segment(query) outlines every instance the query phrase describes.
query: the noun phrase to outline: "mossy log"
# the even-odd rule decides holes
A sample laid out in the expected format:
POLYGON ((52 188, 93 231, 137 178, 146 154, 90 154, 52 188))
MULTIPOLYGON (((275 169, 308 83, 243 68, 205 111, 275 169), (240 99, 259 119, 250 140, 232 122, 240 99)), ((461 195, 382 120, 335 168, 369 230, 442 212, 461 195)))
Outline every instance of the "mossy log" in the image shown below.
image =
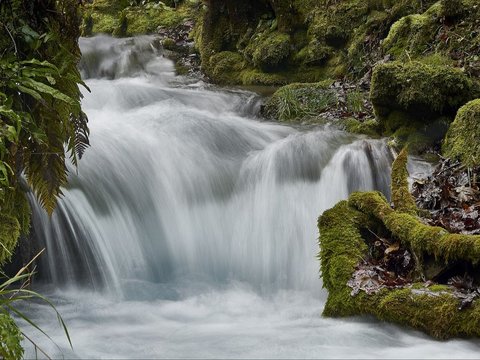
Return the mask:
POLYGON ((372 294, 362 291, 354 293, 348 283, 352 278, 360 263, 369 257, 369 250, 363 235, 368 230, 383 227, 390 233, 391 237, 416 254, 420 260, 423 254, 434 256, 439 261, 444 263, 459 260, 476 264, 480 259, 480 236, 452 234, 441 228, 424 225, 415 215, 410 199, 405 202, 400 201, 402 195, 409 197, 405 192, 408 185, 405 179, 406 152, 402 152, 393 167, 392 180, 392 198, 397 204, 394 211, 382 194, 377 192, 353 193, 347 201, 343 201, 324 213, 319 219, 318 224, 321 235, 319 239, 321 268, 323 285, 329 292, 323 315, 333 317, 364 315, 369 314, 380 319, 421 330, 436 338, 443 339, 454 337, 480 337, 480 300, 473 300, 469 307, 463 308, 454 288, 442 285, 431 286, 420 280, 404 286, 382 288, 372 294))

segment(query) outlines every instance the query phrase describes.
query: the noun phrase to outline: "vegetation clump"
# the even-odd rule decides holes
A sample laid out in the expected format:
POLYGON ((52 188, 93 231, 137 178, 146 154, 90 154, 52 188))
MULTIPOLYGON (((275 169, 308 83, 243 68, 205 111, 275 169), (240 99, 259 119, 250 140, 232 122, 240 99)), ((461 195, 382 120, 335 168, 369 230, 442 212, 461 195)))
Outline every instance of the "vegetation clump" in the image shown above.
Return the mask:
MULTIPOLYGON (((80 56, 78 41, 80 25, 79 4, 77 0, 66 0, 34 2, 28 0, 0 1, 0 25, 4 32, 0 39, 0 133, 0 264, 2 268, 11 257, 16 247, 19 235, 29 233, 30 213, 26 193, 31 190, 48 213, 52 213, 67 181, 67 160, 76 165, 89 144, 88 120, 80 107, 81 93, 78 85, 86 86, 82 81, 77 67, 80 56)), ((13 302, 41 296, 24 288, 27 284, 22 284, 20 289, 13 289, 11 285, 20 281, 24 282, 31 275, 22 274, 27 269, 23 267, 16 276, 0 282, 0 354, 3 358, 20 359, 24 353, 20 345, 21 333, 10 316, 11 312, 23 317, 21 313, 13 306, 13 302)))
POLYGON ((315 116, 319 114, 330 106, 337 102, 336 94, 330 88, 332 81, 327 80, 319 83, 307 84, 296 83, 287 85, 279 89, 268 101, 265 105, 263 112, 267 117, 283 121, 300 121, 306 118, 315 116))

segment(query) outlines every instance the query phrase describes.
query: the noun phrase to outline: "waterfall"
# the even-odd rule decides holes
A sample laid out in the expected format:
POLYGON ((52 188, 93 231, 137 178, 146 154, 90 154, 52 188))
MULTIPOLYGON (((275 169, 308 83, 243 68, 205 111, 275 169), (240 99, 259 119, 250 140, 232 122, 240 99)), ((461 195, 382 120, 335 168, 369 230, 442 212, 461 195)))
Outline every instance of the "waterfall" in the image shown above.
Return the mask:
MULTIPOLYGON (((74 352, 70 352, 54 322, 35 307, 29 312, 61 345, 62 351, 70 357, 267 357, 394 356, 420 356, 439 346, 393 327, 370 322, 327 320, 320 317, 324 295, 319 273, 316 219, 321 213, 356 190, 380 190, 388 196, 391 155, 385 141, 351 135, 329 126, 303 128, 262 121, 255 117, 262 100, 251 92, 235 89, 220 89, 192 79, 176 77, 172 62, 162 57, 161 49, 152 36, 118 40, 101 36, 80 41, 83 54, 81 73, 92 92, 85 92, 83 107, 90 119, 91 143, 77 169, 71 168, 68 186, 51 219, 32 199, 34 233, 47 250, 41 268, 46 291, 58 305, 72 333, 74 352), (363 349, 366 340, 371 348, 363 349)), ((45 341, 44 347, 56 354, 58 350, 45 341)))

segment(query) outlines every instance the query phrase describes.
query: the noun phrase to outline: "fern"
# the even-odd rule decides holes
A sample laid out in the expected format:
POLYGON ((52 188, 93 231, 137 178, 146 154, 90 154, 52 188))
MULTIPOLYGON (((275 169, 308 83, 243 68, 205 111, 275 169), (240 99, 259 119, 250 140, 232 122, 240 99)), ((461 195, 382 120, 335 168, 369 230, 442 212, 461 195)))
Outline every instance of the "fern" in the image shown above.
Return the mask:
POLYGON ((81 110, 79 85, 86 86, 81 80, 77 66, 80 56, 77 41, 79 33, 78 2, 74 0, 46 0, 36 5, 27 0, 0 1, 0 27, 5 28, 12 41, 6 42, 7 37, 0 37, 0 49, 4 44, 6 51, 0 54, 0 204, 6 193, 16 187, 19 178, 24 171, 29 184, 44 208, 51 214, 55 208, 58 197, 62 195, 61 189, 67 182, 66 151, 75 167, 89 145, 88 119, 81 110))

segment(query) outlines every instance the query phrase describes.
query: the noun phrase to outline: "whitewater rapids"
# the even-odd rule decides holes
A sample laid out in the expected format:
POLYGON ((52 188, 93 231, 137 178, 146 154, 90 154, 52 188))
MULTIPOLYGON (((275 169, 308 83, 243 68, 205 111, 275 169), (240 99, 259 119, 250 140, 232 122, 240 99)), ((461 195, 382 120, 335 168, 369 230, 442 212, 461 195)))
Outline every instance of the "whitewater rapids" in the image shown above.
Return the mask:
MULTIPOLYGON (((256 117, 261 103, 259 96, 247 91, 216 88, 195 80, 175 76, 173 63, 163 57, 161 49, 152 38, 116 39, 101 36, 80 41, 83 54, 81 72, 92 93, 86 92, 83 106, 90 120, 91 144, 80 164, 78 173, 72 168, 69 185, 52 219, 34 204, 33 229, 37 239, 47 250, 41 265, 42 282, 37 289, 51 298, 64 318, 72 338, 72 351, 52 311, 42 304, 31 304, 25 310, 55 341, 56 345, 27 325, 23 330, 54 358, 349 358, 403 358, 478 357, 479 342, 457 340, 446 342, 436 342, 419 333, 365 318, 335 320, 320 317, 326 296, 319 278, 317 216, 355 190, 381 190, 388 196, 391 155, 384 141, 350 135, 331 127, 293 127, 262 121, 256 117)), ((34 347, 26 341, 27 357, 34 357, 34 347)))

